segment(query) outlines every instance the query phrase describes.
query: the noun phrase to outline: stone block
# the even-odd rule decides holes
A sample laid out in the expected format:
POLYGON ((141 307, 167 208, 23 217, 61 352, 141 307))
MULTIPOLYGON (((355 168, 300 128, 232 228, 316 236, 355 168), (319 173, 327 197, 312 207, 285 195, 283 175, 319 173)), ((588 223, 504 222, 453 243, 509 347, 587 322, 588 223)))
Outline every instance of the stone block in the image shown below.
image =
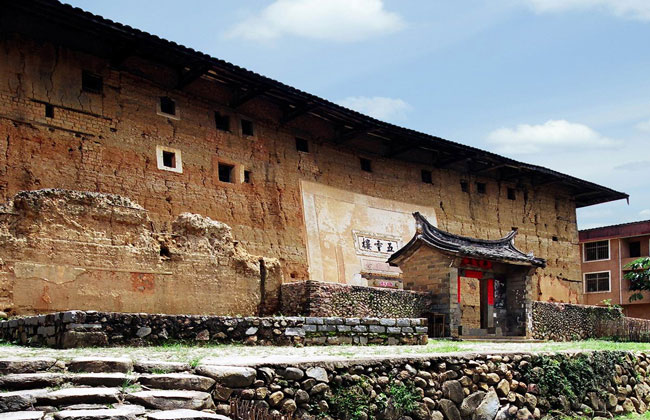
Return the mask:
POLYGON ((372 333, 385 333, 387 328, 379 325, 369 325, 369 332, 372 333))

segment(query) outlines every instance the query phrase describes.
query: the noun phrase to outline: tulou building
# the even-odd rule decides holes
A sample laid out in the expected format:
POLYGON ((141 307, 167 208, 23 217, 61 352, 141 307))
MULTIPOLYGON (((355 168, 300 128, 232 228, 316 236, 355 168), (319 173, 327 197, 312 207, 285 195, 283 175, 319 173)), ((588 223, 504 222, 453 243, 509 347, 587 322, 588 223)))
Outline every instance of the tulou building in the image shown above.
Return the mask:
POLYGON ((432 302, 418 314, 443 325, 443 333, 522 335, 532 300, 584 303, 575 208, 627 198, 626 194, 545 168, 521 162, 441 138, 382 122, 224 61, 53 0, 0 1, 0 202, 0 309, 12 315, 72 309, 131 312, 253 315, 278 312, 281 286, 308 281, 426 292, 432 302))

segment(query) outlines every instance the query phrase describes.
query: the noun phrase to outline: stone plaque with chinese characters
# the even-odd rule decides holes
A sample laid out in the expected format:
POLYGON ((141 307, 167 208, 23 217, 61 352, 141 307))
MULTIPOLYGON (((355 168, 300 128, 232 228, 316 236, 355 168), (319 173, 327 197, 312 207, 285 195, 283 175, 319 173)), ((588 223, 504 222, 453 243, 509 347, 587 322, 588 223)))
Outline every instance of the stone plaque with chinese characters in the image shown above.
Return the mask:
POLYGON ((398 250, 401 246, 401 242, 400 238, 394 236, 381 234, 357 231, 353 231, 355 242, 355 247, 357 254, 371 256, 386 258, 398 250))

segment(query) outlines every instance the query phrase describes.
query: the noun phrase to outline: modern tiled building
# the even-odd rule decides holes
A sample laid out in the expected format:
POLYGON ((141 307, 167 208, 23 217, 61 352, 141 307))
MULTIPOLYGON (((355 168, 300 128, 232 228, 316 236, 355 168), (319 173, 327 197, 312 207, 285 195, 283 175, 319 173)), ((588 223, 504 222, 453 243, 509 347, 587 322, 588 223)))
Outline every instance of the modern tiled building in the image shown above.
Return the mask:
POLYGON ((627 316, 643 318, 650 318, 650 295, 646 296, 641 300, 630 301, 630 297, 634 292, 630 290, 630 283, 622 277, 627 272, 626 265, 638 258, 650 255, 650 220, 602 227, 578 231, 581 249, 582 271, 585 304, 605 304, 609 302, 622 305, 627 316))

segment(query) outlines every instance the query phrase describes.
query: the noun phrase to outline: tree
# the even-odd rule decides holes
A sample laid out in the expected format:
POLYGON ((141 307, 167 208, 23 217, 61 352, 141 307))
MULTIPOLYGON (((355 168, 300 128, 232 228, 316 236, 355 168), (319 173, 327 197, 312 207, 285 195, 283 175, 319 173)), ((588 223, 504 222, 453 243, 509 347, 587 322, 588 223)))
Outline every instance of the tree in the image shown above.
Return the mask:
POLYGON ((630 302, 643 299, 643 295, 640 291, 650 291, 650 257, 643 257, 633 261, 625 266, 626 269, 631 269, 624 276, 624 278, 630 281, 630 290, 635 291, 629 298, 630 302))

